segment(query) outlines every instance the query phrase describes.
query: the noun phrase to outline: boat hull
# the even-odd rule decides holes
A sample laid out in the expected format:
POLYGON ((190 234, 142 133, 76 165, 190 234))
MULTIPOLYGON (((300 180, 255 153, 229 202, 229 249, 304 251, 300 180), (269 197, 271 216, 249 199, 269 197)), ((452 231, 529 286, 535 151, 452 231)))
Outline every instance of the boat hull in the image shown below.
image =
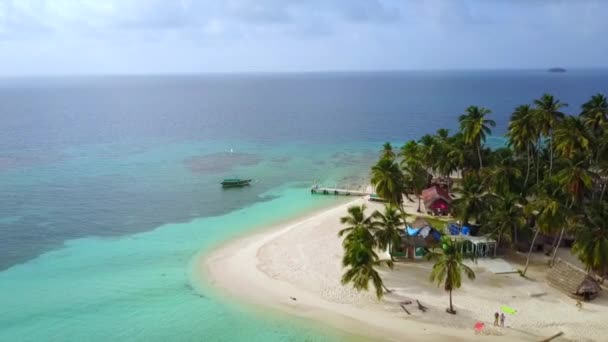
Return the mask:
POLYGON ((222 187, 227 188, 238 187, 242 187, 250 185, 251 181, 252 180, 241 180, 243 181, 235 182, 223 182, 221 183, 222 187))

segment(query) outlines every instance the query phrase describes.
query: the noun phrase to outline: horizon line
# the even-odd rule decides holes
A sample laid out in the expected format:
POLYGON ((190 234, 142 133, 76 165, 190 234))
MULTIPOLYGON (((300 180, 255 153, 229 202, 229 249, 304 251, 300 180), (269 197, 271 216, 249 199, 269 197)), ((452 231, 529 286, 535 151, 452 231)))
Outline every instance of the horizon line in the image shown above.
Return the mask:
MULTIPOLYGON (((375 69, 353 70, 349 69, 339 70, 322 69, 316 70, 305 70, 301 71, 291 70, 280 70, 276 71, 270 70, 248 71, 178 71, 156 72, 136 72, 130 73, 126 72, 90 73, 52 73, 30 74, 14 74, 0 75, 0 79, 37 78, 104 77, 130 77, 153 76, 191 76, 220 75, 266 75, 329 74, 352 74, 397 73, 420 72, 478 72, 501 71, 536 71, 549 72, 549 69, 557 67, 537 67, 533 68, 465 68, 413 69, 375 69)), ((565 69, 566 73, 570 71, 604 71, 608 70, 608 66, 603 67, 558 67, 565 69)))

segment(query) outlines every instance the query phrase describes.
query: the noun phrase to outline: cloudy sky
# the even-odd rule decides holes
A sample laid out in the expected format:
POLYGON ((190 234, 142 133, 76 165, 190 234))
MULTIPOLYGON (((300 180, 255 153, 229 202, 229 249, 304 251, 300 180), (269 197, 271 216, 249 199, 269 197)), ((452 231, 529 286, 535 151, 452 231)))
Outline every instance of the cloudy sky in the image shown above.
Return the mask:
POLYGON ((0 0, 0 75, 202 72, 423 69, 530 68, 561 66, 576 68, 608 67, 608 0, 215 0, 0 0))

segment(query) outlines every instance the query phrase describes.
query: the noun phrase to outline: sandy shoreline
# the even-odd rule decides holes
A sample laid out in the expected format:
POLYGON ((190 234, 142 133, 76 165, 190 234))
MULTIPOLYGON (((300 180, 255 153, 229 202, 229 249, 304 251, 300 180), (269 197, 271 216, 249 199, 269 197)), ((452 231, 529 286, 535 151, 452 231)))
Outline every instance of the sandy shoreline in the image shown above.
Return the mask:
MULTIPOLYGON (((572 300, 546 285, 543 280, 533 281, 523 279, 516 274, 497 276, 480 268, 476 269, 477 279, 474 283, 467 282, 454 294, 454 304, 459 313, 455 317, 444 312, 448 300, 445 292, 428 282, 429 263, 423 262, 402 262, 397 264, 394 271, 382 272, 386 283, 393 292, 378 302, 371 293, 358 293, 349 286, 343 287, 339 281, 342 271, 340 260, 342 251, 340 239, 336 235, 340 227, 339 218, 344 215, 349 205, 367 203, 369 212, 382 206, 367 202, 362 198, 351 202, 287 222, 229 241, 203 256, 197 261, 199 269, 206 282, 226 296, 274 311, 314 320, 349 333, 387 341, 400 341, 405 337, 420 341, 522 340, 536 341, 563 330, 569 338, 582 341, 599 340, 608 331, 605 319, 608 315, 605 298, 586 305, 582 313, 577 310, 572 300), (518 309, 520 313, 507 319, 507 325, 514 329, 487 327, 487 335, 476 336, 471 326, 478 320, 489 322, 493 314, 501 304, 508 304, 518 309), (427 313, 422 313, 412 304, 408 308, 412 315, 406 315, 397 302, 408 300, 419 300, 430 309, 427 313), (529 293, 547 293, 540 298, 530 298, 529 293)), ((542 276, 542 267, 531 272, 532 278, 542 276)))

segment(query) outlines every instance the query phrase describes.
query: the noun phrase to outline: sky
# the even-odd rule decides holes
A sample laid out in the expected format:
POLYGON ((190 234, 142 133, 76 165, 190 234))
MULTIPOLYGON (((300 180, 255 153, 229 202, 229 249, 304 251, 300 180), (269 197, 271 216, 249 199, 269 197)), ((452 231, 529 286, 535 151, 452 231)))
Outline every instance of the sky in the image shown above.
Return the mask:
POLYGON ((561 66, 569 68, 608 68, 608 0, 215 0, 0 0, 0 76, 28 75, 101 74, 130 73, 280 72, 445 69, 522 69, 561 66))

